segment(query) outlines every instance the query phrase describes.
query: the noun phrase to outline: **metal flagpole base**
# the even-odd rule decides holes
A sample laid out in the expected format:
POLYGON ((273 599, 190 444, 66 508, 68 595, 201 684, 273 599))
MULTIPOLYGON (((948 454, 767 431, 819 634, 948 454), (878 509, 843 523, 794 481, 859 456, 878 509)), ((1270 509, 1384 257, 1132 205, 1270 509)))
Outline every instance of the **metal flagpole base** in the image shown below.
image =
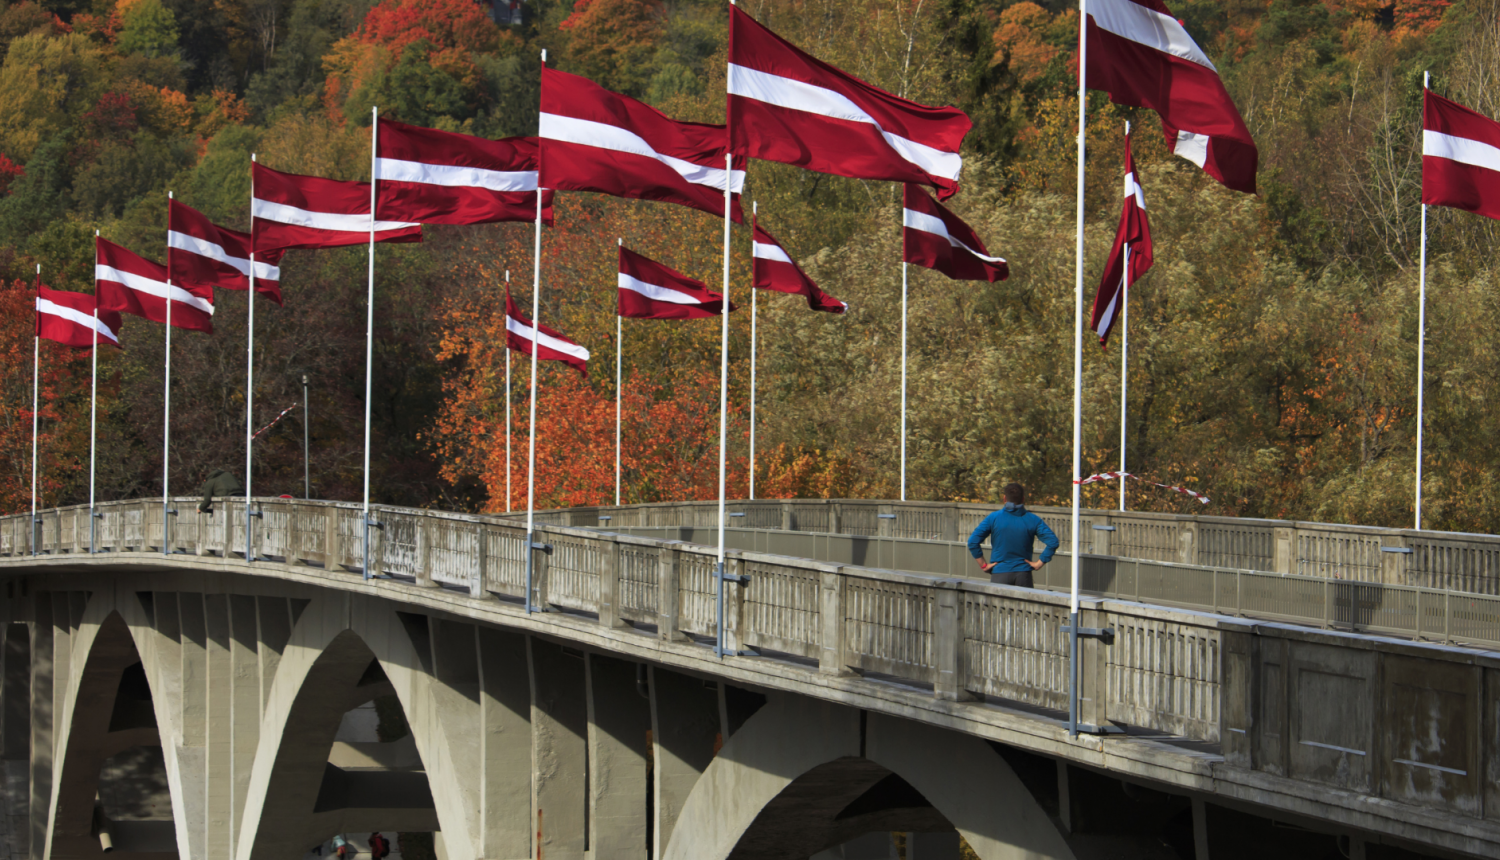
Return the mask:
POLYGON ((715 655, 720 658, 727 656, 761 656, 755 649, 731 650, 726 647, 724 605, 724 586, 726 582, 748 584, 751 578, 747 575, 730 576, 725 573, 726 563, 722 561, 717 563, 714 576, 716 581, 717 601, 717 613, 715 655))
POLYGON ((372 566, 370 548, 370 532, 371 528, 383 531, 384 527, 383 523, 366 516, 363 523, 363 579, 368 580, 380 577, 379 571, 372 566))
POLYGON ((1086 734, 1097 735, 1123 734, 1124 730, 1118 726, 1110 725, 1102 726, 1079 722, 1078 669, 1079 639, 1097 639, 1109 644, 1113 643, 1115 632, 1113 628, 1096 628, 1079 626, 1077 613, 1071 613, 1069 623, 1061 626, 1060 630, 1070 636, 1070 678, 1069 731, 1070 735, 1086 734))

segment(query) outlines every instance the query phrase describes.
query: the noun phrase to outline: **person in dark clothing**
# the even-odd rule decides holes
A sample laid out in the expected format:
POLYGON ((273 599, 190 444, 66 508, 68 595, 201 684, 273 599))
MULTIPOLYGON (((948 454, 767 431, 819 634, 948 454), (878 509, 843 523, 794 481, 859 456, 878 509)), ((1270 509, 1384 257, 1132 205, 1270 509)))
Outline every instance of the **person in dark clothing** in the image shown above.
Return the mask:
POLYGON ((1018 483, 1011 483, 1002 490, 1006 500, 1003 508, 988 515, 973 532, 968 541, 968 548, 982 570, 991 574, 991 583, 1033 587, 1033 573, 1051 560, 1059 546, 1059 539, 1040 517, 1025 510, 1025 488, 1018 483), (987 537, 990 541, 992 550, 990 563, 983 561, 981 546, 987 537), (1034 543, 1039 537, 1045 547, 1038 561, 1031 558, 1034 543))
POLYGON ((390 851, 389 842, 378 831, 371 834, 368 840, 368 844, 373 860, 382 860, 389 855, 390 851))
POLYGON ((200 489, 203 499, 198 508, 198 512, 212 514, 214 497, 225 497, 237 495, 243 491, 242 486, 233 473, 224 469, 215 469, 209 476, 200 489))

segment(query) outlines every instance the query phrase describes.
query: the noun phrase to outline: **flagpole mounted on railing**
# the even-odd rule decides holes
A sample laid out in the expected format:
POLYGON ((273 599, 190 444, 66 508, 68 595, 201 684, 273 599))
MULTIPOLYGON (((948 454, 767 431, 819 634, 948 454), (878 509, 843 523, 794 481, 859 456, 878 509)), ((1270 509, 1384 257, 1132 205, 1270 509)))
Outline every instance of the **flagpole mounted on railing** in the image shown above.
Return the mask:
POLYGON ((97 369, 99 316, 98 311, 98 250, 99 230, 95 230, 95 293, 91 358, 90 450, 89 475, 89 521, 90 527, 89 550, 90 554, 96 553, 96 523, 98 515, 95 510, 96 500, 95 490, 97 435, 97 369))
POLYGON ((905 501, 907 497, 907 387, 908 273, 909 265, 904 259, 902 263, 901 334, 901 382, 900 405, 900 467, 899 496, 901 501, 905 501))
POLYGON ((372 558, 370 528, 381 528, 381 524, 372 522, 370 502, 370 465, 373 365, 373 335, 375 292, 375 258, 378 172, 378 106, 372 106, 370 228, 367 277, 367 335, 363 467, 362 535, 363 577, 367 580, 379 575, 378 565, 372 558))
MULTIPOLYGON (((505 381, 506 403, 505 411, 506 431, 506 512, 510 513, 512 509, 512 394, 511 377, 512 363, 511 350, 507 347, 505 351, 506 360, 505 373, 505 381)), ((505 280, 507 288, 507 295, 509 295, 511 281, 510 270, 505 270, 505 280)))
MULTIPOLYGON (((39 375, 40 321, 37 317, 34 321, 34 351, 33 374, 32 421, 31 494, 30 530, 32 555, 37 555, 38 535, 37 500, 38 445, 39 375)), ((34 300, 34 317, 40 313, 40 280, 41 264, 36 265, 36 294, 34 300)))
MULTIPOLYGON (((757 362, 758 292, 754 285, 752 276, 752 304, 750 352, 749 458, 748 499, 755 500, 756 432, 757 362)), ((758 202, 752 201, 752 223, 758 215, 758 202)))
MULTIPOLYGON (((1422 529, 1422 519, 1424 412, 1425 336, 1426 329, 1425 312, 1427 245, 1427 226, 1428 204, 1424 201, 1421 208, 1421 229, 1419 275, 1419 348, 1418 352, 1414 500, 1414 529, 1422 529)), ((1424 103, 1426 91, 1430 88, 1430 72, 1424 71, 1424 103)))
MULTIPOLYGON (((252 475, 254 426, 253 413, 253 363, 254 317, 256 286, 255 281, 255 264, 254 175, 254 165, 257 161, 257 154, 251 153, 252 175, 251 184, 252 206, 250 269, 248 276, 247 357, 246 415, 245 472, 245 541, 244 556, 247 562, 253 562, 253 532, 252 475)), ((226 521, 225 553, 230 552, 229 541, 231 528, 226 521)))
MULTIPOLYGON (((536 456, 537 382, 537 368, 540 332, 539 309, 543 206, 544 193, 539 180, 537 191, 534 249, 533 312, 531 320, 532 334, 529 410, 529 442, 527 488, 528 500, 525 557, 525 588, 524 609, 529 614, 543 608, 534 605, 533 594, 535 539, 535 478, 536 456)), ((541 52, 541 64, 544 70, 548 53, 544 48, 541 52)))
POLYGON ((171 239, 172 223, 172 209, 171 202, 174 198, 174 191, 169 191, 169 210, 168 225, 169 239, 167 249, 167 292, 166 301, 164 397, 163 450, 162 546, 163 555, 170 554, 169 529, 170 503, 169 480, 170 432, 171 353, 172 337, 172 301, 173 243, 171 239))
POLYGON ((1079 732, 1078 657, 1079 653, 1080 523, 1081 488, 1082 362, 1085 245, 1084 241, 1087 90, 1086 76, 1087 60, 1087 0, 1079 0, 1080 17, 1078 79, 1078 117, 1076 171, 1076 221, 1073 427, 1071 464, 1070 557, 1069 672, 1069 735, 1075 737, 1079 732))
MULTIPOLYGON (((623 337, 622 317, 617 306, 616 318, 617 322, 616 343, 616 411, 615 444, 615 507, 621 505, 621 401, 623 337)), ((623 247, 623 237, 618 237, 617 242, 617 247, 623 247)))
POLYGON ((716 585, 716 636, 715 653, 719 658, 746 653, 728 649, 725 625, 725 587, 728 582, 740 583, 749 581, 747 576, 728 576, 726 559, 727 425, 727 395, 730 299, 730 267, 732 215, 733 154, 727 150, 725 160, 723 266, 721 312, 721 375, 718 495, 718 543, 715 573, 716 585))
MULTIPOLYGON (((1127 470, 1126 451, 1127 440, 1128 344, 1129 329, 1128 320, 1130 276, 1130 242, 1125 242, 1123 249, 1123 279, 1120 299, 1121 309, 1121 389, 1120 412, 1120 478, 1119 511, 1126 510, 1126 485, 1127 479, 1124 474, 1127 470)), ((1125 121, 1126 146, 1128 151, 1130 135, 1130 121, 1125 121)))

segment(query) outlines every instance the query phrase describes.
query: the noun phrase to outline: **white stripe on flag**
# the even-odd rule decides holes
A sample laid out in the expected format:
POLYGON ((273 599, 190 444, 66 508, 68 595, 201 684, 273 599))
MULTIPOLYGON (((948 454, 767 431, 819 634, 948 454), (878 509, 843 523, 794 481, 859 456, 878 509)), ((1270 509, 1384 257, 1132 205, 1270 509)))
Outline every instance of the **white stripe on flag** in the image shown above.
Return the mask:
POLYGON ((1215 66, 1177 20, 1131 0, 1097 0, 1088 6, 1088 13, 1100 28, 1126 39, 1197 64, 1216 72, 1215 66))
POLYGON ((1482 141, 1447 134, 1431 130, 1423 130, 1423 155, 1443 158, 1494 171, 1500 172, 1500 149, 1482 141))
MULTIPOLYGON (((168 286, 163 282, 120 270, 104 264, 96 264, 96 279, 115 282, 135 291, 165 299, 167 295, 168 286)), ((214 314, 214 307, 210 300, 199 297, 176 285, 171 285, 171 300, 178 303, 186 304, 210 315, 214 314)))
POLYGON ((1201 168, 1206 164, 1208 147, 1211 139, 1208 135, 1179 130, 1174 148, 1174 154, 1183 157, 1201 168))
POLYGON ((1096 334, 1102 335, 1104 332, 1109 331, 1113 323, 1120 298, 1123 294, 1125 290, 1121 289, 1116 291, 1114 295, 1102 313, 1098 325, 1093 329, 1096 334))
POLYGON ((753 242, 753 257, 766 260, 790 263, 794 262, 783 248, 777 245, 758 242, 753 242))
MULTIPOLYGON (((253 217, 301 227, 339 232, 369 233, 372 229, 370 215, 315 212, 258 198, 253 200, 252 211, 253 217)), ((421 226, 416 223, 378 221, 372 226, 377 233, 421 226)))
POLYGON ((623 273, 618 273, 618 288, 634 291, 650 299, 670 303, 685 305, 702 305, 704 301, 671 288, 642 281, 630 275, 623 273))
POLYGON ((908 228, 930 233, 944 238, 951 246, 962 249, 980 259, 993 263, 1006 263, 1003 258, 989 256, 971 248, 951 235, 941 219, 923 212, 907 209, 903 209, 903 225, 908 228))
POLYGON ((526 192, 538 190, 538 171, 500 171, 475 167, 426 163, 382 157, 377 160, 378 179, 434 185, 448 187, 470 187, 499 192, 526 192))
POLYGON ((1128 199, 1133 196, 1136 200, 1137 206, 1144 211, 1146 207, 1143 191, 1140 185, 1136 182, 1135 174, 1132 172, 1125 175, 1124 186, 1124 198, 1128 199))
MULTIPOLYGON (((538 340, 541 346, 587 361, 591 355, 587 349, 579 345, 554 337, 543 332, 539 334, 538 340)), ((532 341, 534 329, 507 314, 507 330, 520 336, 528 342, 532 341)))
MULTIPOLYGON (((231 266, 248 277, 250 266, 248 259, 231 256, 222 246, 205 239, 176 231, 169 231, 169 247, 206 257, 231 266)), ((279 267, 258 260, 255 264, 256 279, 279 282, 279 267)))
MULTIPOLYGON (((540 115, 539 138, 596 147, 655 159, 678 173, 688 182, 720 190, 724 189, 724 169, 704 166, 657 152, 641 137, 625 128, 589 120, 546 113, 540 115)), ((744 170, 733 170, 731 193, 742 192, 745 176, 744 170)))
POLYGON ((60 305, 47 299, 38 298, 37 303, 37 313, 56 316, 87 329, 96 330, 104 338, 111 342, 118 343, 117 336, 100 320, 96 320, 94 316, 64 305, 60 305))
POLYGON ((957 181, 962 165, 960 154, 947 152, 899 136, 887 131, 869 114, 843 94, 823 87, 730 63, 728 74, 728 93, 787 108, 839 119, 874 125, 888 143, 906 160, 930 174, 957 181))

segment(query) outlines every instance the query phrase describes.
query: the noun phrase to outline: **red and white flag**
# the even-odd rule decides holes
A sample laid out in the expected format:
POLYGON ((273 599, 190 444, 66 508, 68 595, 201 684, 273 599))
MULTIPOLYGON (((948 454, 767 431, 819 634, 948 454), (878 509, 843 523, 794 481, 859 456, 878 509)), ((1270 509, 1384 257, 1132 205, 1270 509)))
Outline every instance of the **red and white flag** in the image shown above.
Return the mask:
POLYGON ((96 342, 101 345, 108 344, 119 347, 118 335, 122 322, 119 312, 100 310, 95 318, 96 296, 80 293, 39 287, 36 300, 37 326, 36 330, 39 337, 77 348, 91 349, 96 342))
POLYGON ((1149 108, 1160 114, 1167 143, 1176 154, 1196 164, 1228 188, 1255 194, 1258 151, 1238 110, 1230 98, 1213 63, 1161 0, 1092 0, 1088 4, 1088 53, 1086 71, 1088 88, 1107 91, 1114 103, 1149 108))
POLYGON ((1500 218, 1500 124, 1473 110, 1424 89, 1423 140, 1423 204, 1452 207, 1493 218, 1500 218))
MULTIPOLYGON (((295 248, 332 248, 368 243, 371 238, 371 183, 344 181, 279 172, 252 162, 252 235, 256 252, 295 248)), ((376 242, 421 242, 422 236, 420 223, 375 221, 373 227, 376 242)))
POLYGON ((964 112, 954 107, 930 107, 893 95, 814 58, 782 39, 736 6, 731 6, 728 57, 728 119, 733 151, 739 155, 796 165, 810 170, 853 178, 913 182, 934 187, 944 199, 957 192, 961 166, 960 145, 973 124, 964 112))
POLYGON ((529 357, 532 352, 533 336, 537 337, 537 359, 561 361, 572 366, 582 374, 586 374, 586 363, 590 356, 589 351, 555 330, 543 325, 537 326, 535 331, 529 318, 523 315, 507 290, 506 303, 507 347, 529 357))
POLYGON ((163 323, 167 321, 167 296, 171 296, 171 324, 176 327, 212 333, 213 296, 211 287, 191 284, 172 284, 169 288, 167 267, 144 259, 113 243, 97 237, 95 276, 97 297, 100 310, 120 311, 163 323))
POLYGON ((906 183, 903 201, 903 261, 934 269, 955 280, 979 280, 992 282, 1006 279, 1009 274, 1007 262, 1002 258, 990 256, 978 235, 959 218, 933 199, 919 186, 906 183))
POLYGON ((758 224, 754 218, 753 231, 752 284, 753 288, 805 296, 811 310, 841 314, 848 310, 848 305, 821 290, 795 262, 775 237, 758 224))
MULTIPOLYGON (((169 238, 167 254, 167 271, 174 283, 204 285, 223 289, 244 291, 249 289, 251 264, 250 234, 217 226, 196 210, 173 199, 169 201, 169 238)), ((254 265, 256 291, 281 304, 282 298, 279 288, 279 264, 284 252, 279 250, 257 252, 254 265)))
POLYGON ((1128 291, 1125 286, 1124 248, 1129 247, 1130 285, 1137 284, 1153 264, 1153 247, 1143 193, 1136 176, 1128 134, 1125 145, 1124 201, 1116 238, 1105 268, 1093 305, 1090 328, 1097 334, 1101 346, 1105 345, 1123 302, 1128 300, 1128 291))
MULTIPOLYGON (((620 317, 647 319, 691 319, 717 316, 723 312, 723 295, 708 289, 704 283, 688 277, 673 269, 620 246, 619 251, 617 310, 620 317)), ((736 309, 731 301, 730 310, 736 309)))
POLYGON ((737 159, 733 171, 726 171, 727 134, 724 126, 676 121, 640 101, 606 90, 589 79, 542 67, 540 130, 541 161, 540 180, 545 188, 596 192, 622 197, 675 203, 714 214, 723 214, 726 181, 733 195, 732 214, 736 222, 743 221, 738 198, 744 182, 744 159, 737 159))
MULTIPOLYGON (((413 222, 459 225, 532 220, 536 219, 539 144, 534 136, 491 140, 464 134, 434 130, 383 119, 378 121, 376 170, 377 190, 377 217, 413 222)), ((543 221, 552 224, 552 191, 543 191, 543 221)))

